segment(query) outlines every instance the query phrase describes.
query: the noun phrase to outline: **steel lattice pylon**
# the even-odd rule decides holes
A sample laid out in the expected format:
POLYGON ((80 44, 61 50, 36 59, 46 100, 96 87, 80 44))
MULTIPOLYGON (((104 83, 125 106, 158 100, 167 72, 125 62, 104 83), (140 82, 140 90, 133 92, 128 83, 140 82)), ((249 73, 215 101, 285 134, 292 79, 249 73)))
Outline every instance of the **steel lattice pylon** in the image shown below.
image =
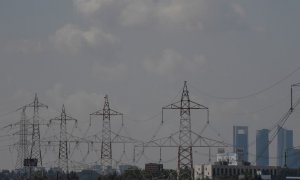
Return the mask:
POLYGON ((108 98, 108 97, 106 94, 103 109, 90 114, 92 116, 102 116, 103 121, 102 128, 102 133, 101 152, 101 163, 104 175, 105 174, 107 174, 109 170, 109 168, 112 168, 112 148, 111 129, 111 125, 110 120, 111 116, 121 115, 122 116, 123 114, 118 112, 111 109, 110 108, 108 98))
POLYGON ((182 180, 183 179, 193 180, 194 179, 193 168, 193 155, 192 151, 193 143, 192 137, 191 122, 191 117, 190 113, 191 109, 208 109, 208 108, 204 106, 190 100, 189 96, 189 92, 187 88, 187 83, 185 80, 182 93, 181 100, 177 102, 171 104, 165 107, 162 108, 165 109, 179 109, 180 111, 180 120, 179 137, 178 158, 177 171, 178 175, 178 179, 182 180))
POLYGON ((22 109, 20 122, 19 123, 19 128, 20 128, 18 133, 19 137, 19 140, 17 150, 17 155, 16 168, 20 174, 19 178, 23 180, 23 176, 26 172, 26 170, 24 166, 24 161, 29 155, 29 146, 27 138, 28 135, 29 123, 27 119, 25 109, 26 111, 26 107, 23 107, 22 109))
POLYGON ((134 146, 134 162, 136 162, 135 156, 137 155, 141 157, 146 147, 160 147, 160 162, 161 160, 161 148, 178 148, 177 180, 194 180, 193 159, 193 155, 192 151, 194 146, 196 148, 204 147, 208 148, 215 147, 232 147, 232 145, 228 144, 223 141, 216 140, 202 136, 203 131, 207 126, 209 122, 209 108, 202 105, 193 101, 189 97, 189 92, 187 88, 187 83, 185 80, 181 98, 179 101, 178 101, 168 105, 162 108, 162 123, 163 125, 164 110, 180 110, 180 122, 179 131, 173 133, 169 136, 155 139, 151 139, 150 141, 141 143, 134 146), (205 110, 207 113, 207 119, 206 124, 199 134, 192 131, 191 126, 191 110, 205 110), (136 148, 143 148, 140 152, 136 153, 136 148))
POLYGON ((180 145, 178 151, 178 165, 179 175, 182 176, 186 176, 185 171, 185 170, 189 169, 189 170, 193 177, 193 166, 192 149, 191 128, 190 106, 190 102, 189 95, 187 88, 186 82, 185 81, 184 88, 182 94, 181 100, 180 117, 180 130, 179 139, 180 145))
MULTIPOLYGON (((48 108, 48 106, 39 102, 37 95, 36 93, 35 96, 34 102, 31 103, 25 106, 26 107, 32 107, 33 109, 33 114, 32 133, 32 138, 30 154, 30 160, 35 161, 37 162, 37 166, 38 166, 42 167, 42 159, 40 141, 40 130, 39 125, 40 127, 39 118, 39 108, 48 108)), ((32 167, 36 166, 31 163, 30 164, 30 173, 31 175, 32 167)))
POLYGON ((60 121, 60 135, 59 146, 58 165, 62 170, 64 172, 67 174, 69 180, 69 176, 68 155, 68 147, 67 128, 67 121, 74 120, 76 124, 77 122, 77 120, 67 115, 65 109, 64 105, 63 104, 62 111, 60 117, 57 117, 50 120, 50 123, 55 120, 56 121, 60 121))

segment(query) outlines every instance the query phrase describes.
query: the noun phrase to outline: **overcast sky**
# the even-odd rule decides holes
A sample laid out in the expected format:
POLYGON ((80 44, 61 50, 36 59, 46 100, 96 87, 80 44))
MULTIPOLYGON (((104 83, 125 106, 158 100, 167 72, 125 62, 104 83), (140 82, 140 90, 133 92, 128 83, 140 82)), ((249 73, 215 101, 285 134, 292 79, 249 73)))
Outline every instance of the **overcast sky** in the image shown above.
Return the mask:
MULTIPOLYGON (((232 144, 232 125, 249 125, 250 160, 255 160, 255 134, 257 129, 272 127, 289 108, 289 88, 292 83, 300 82, 299 60, 300 50, 300 10, 300 1, 260 0, 245 1, 229 0, 224 1, 210 0, 62 0, 22 0, 0 1, 0 81, 1 85, 0 98, 1 126, 18 121, 20 113, 5 114, 33 101, 34 93, 38 93, 40 101, 48 105, 54 117, 64 103, 68 113, 79 120, 80 128, 84 131, 88 128, 89 114, 103 107, 103 96, 108 93, 112 108, 125 114, 125 124, 132 137, 146 141, 152 137, 159 125, 161 117, 150 118, 160 113, 162 107, 179 98, 178 94, 182 88, 184 80, 188 81, 188 85, 192 100, 209 107, 211 126, 204 131, 208 137, 222 138, 232 144), (256 95, 251 94, 267 89, 256 95), (271 85, 280 81, 275 87, 271 85)), ((0 168, 13 168, 16 154, 15 148, 1 150, 0 168), (9 164, 2 160, 6 158, 9 164)), ((169 134, 179 129, 179 112, 168 112, 165 117, 167 122, 163 134, 169 134)), ((287 128, 294 129, 294 145, 300 145, 298 116, 300 111, 296 112, 286 123, 287 128)), ((193 129, 199 132, 205 124, 205 116, 196 111, 196 115, 192 117, 193 129)), ((13 143, 18 137, 0 139, 1 148, 13 143)), ((101 122, 91 128, 96 132, 101 130, 101 122)), ((1 129, 1 136, 16 130, 1 129)), ((117 119, 113 121, 114 131, 120 123, 117 119)), ((203 158, 193 163, 198 164, 206 161, 208 157, 203 158)), ((169 166, 175 168, 176 159, 169 166)), ((271 151, 271 156, 276 156, 275 152, 271 151)), ((270 161, 275 164, 275 158, 270 161)), ((159 159, 155 156, 153 161, 159 159)), ((176 152, 171 156, 176 157, 176 152)))

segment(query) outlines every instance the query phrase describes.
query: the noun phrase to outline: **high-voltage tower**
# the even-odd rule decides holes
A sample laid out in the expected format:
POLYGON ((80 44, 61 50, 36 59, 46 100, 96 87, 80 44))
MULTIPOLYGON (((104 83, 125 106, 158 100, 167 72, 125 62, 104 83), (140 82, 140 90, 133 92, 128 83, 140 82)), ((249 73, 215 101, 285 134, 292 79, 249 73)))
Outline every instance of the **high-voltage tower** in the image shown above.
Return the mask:
POLYGON ((89 115, 92 116, 102 116, 103 121, 102 128, 102 133, 101 152, 101 166, 102 164, 103 173, 105 173, 109 171, 109 168, 112 168, 112 150, 111 125, 110 120, 111 116, 122 116, 123 114, 111 109, 110 108, 108 98, 108 97, 106 94, 104 105, 102 110, 99 110, 89 115))
POLYGON ((59 146, 58 163, 58 167, 60 167, 63 172, 67 174, 67 178, 69 179, 69 169, 68 162, 69 158, 68 151, 68 147, 67 128, 67 121, 75 121, 75 124, 77 124, 77 120, 72 117, 68 116, 66 113, 64 105, 63 104, 62 111, 60 117, 55 117, 57 118, 50 119, 50 123, 53 121, 60 121, 60 135, 59 146))
POLYGON ((142 156, 145 152, 144 149, 148 147, 160 147, 160 162, 161 160, 161 148, 177 148, 178 150, 177 159, 178 157, 177 168, 177 180, 194 180, 193 159, 193 153, 192 149, 195 147, 204 147, 208 148, 215 147, 231 147, 231 145, 223 142, 205 137, 201 135, 204 129, 199 134, 192 131, 191 126, 191 110, 205 110, 207 113, 207 119, 205 127, 209 124, 209 109, 202 105, 193 101, 189 97, 189 92, 187 88, 187 83, 185 80, 181 98, 179 101, 178 101, 162 108, 162 124, 163 122, 163 112, 168 109, 175 110, 180 110, 180 124, 179 131, 173 133, 169 136, 151 140, 145 143, 135 145, 134 150, 134 162, 136 161, 135 154, 142 156), (136 153, 136 148, 142 148, 141 153, 136 153))
POLYGON ((39 113, 39 109, 42 108, 48 108, 48 106, 44 104, 39 102, 37 95, 36 93, 35 96, 35 97, 33 102, 25 106, 25 107, 29 107, 33 108, 33 113, 32 132, 32 139, 30 153, 29 159, 26 159, 26 162, 24 162, 25 165, 30 167, 30 174, 31 172, 33 167, 37 167, 38 166, 42 167, 42 158, 40 140, 40 125, 39 118, 40 120, 39 113))
POLYGON ((19 135, 19 140, 17 146, 17 156, 16 167, 14 167, 18 170, 19 174, 18 178, 23 179, 23 176, 26 172, 26 167, 24 167, 24 160, 28 158, 29 154, 29 145, 27 137, 29 134, 28 130, 29 128, 29 123, 26 116, 26 107, 23 107, 21 113, 21 118, 18 124, 19 126, 19 131, 15 134, 19 135))
POLYGON ((163 107, 163 109, 175 109, 180 110, 180 120, 179 137, 178 158, 177 168, 178 174, 178 178, 181 179, 193 179, 193 154, 192 149, 193 143, 192 139, 191 122, 191 109, 208 109, 208 108, 202 105, 197 103, 190 100, 189 96, 189 92, 187 88, 187 83, 185 80, 182 93, 181 100, 177 102, 171 104, 167 106, 163 107))

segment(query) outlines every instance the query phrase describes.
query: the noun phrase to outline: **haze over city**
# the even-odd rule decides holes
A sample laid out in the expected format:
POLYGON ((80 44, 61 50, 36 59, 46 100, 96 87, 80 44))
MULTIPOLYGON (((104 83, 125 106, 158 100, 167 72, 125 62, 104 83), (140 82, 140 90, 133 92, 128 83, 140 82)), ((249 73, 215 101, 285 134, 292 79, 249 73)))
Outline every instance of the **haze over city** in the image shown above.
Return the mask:
MULTIPOLYGON (((67 114, 78 120, 77 129, 73 123, 67 128, 79 137, 88 136, 101 132, 101 119, 93 118, 90 126, 90 114, 103 108, 105 94, 109 97, 111 108, 124 114, 124 129, 120 118, 112 118, 112 131, 117 132, 121 128, 120 134, 146 142, 153 138, 165 137, 179 130, 179 111, 167 111, 164 115, 164 124, 161 125, 161 108, 180 99, 183 86, 186 80, 191 99, 209 108, 209 124, 202 135, 232 144, 233 126, 249 126, 249 161, 255 161, 255 130, 273 127, 290 107, 290 85, 300 82, 300 33, 300 1, 259 0, 245 1, 229 0, 225 1, 207 0, 123 0, 72 0, 68 1, 54 0, 49 1, 29 0, 25 1, 11 0, 0 2, 0 81, 1 85, 0 98, 0 146, 1 156, 0 169, 15 169, 17 151, 14 145, 18 140, 18 135, 14 135, 18 128, 10 125, 19 122, 21 113, 17 109, 32 102, 36 92, 41 103, 48 105, 48 109, 41 110, 41 116, 45 125, 41 127, 42 138, 48 139, 59 130, 58 125, 46 126, 50 119, 59 116, 64 103, 67 114)), ((294 130, 294 146, 300 146, 299 117, 299 109, 296 109, 283 127, 294 130)), ((206 112, 194 110, 192 114, 192 129, 199 134, 206 124, 206 112)), ((177 149, 164 149, 163 154, 164 167, 176 169, 176 162, 177 149)), ((208 162, 207 149, 194 149, 194 165, 208 162)), ((147 154, 148 160, 144 156, 137 165, 142 166, 149 161, 158 162, 159 149, 151 148, 147 154)), ((270 146, 270 165, 276 165, 276 138, 270 146)), ((45 156, 45 164, 52 162, 56 157, 57 147, 53 147, 45 156)), ((74 160, 83 161, 88 147, 84 146, 81 153, 75 147, 74 160)), ((86 164, 95 163, 99 158, 99 150, 88 154, 86 164)), ((123 145, 113 145, 113 152, 117 160, 121 156, 123 145)), ((131 163, 133 146, 126 144, 127 163, 131 163)), ((300 97, 300 88, 293 93, 295 98, 300 97)), ((26 116, 31 117, 33 112, 29 111, 26 116)))

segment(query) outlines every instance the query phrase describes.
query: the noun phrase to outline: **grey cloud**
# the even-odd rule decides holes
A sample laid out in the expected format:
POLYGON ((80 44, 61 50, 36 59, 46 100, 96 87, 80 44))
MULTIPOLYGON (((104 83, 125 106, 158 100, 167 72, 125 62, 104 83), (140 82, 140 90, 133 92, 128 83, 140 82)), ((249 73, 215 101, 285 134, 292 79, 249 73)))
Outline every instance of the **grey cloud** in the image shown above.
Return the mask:
POLYGON ((112 35, 108 33, 103 32, 100 28, 95 27, 91 27, 86 30, 81 30, 78 26, 70 24, 67 24, 60 29, 56 31, 55 35, 50 38, 54 43, 57 49, 66 52, 76 53, 81 50, 87 48, 94 48, 98 46, 99 45, 107 43, 114 43, 116 38, 112 35))
POLYGON ((81 13, 86 16, 89 16, 93 14, 99 10, 100 10, 101 6, 105 5, 106 4, 110 4, 108 3, 115 1, 113 0, 73 0, 74 5, 76 9, 79 13, 81 13))
POLYGON ((162 76, 167 77, 176 77, 177 74, 181 74, 181 72, 191 72, 204 70, 204 66, 206 61, 205 57, 202 55, 198 55, 194 57, 190 58, 184 58, 181 54, 177 52, 172 49, 164 49, 159 54, 159 56, 157 56, 150 58, 146 58, 144 61, 144 68, 150 73, 156 73, 162 76))

